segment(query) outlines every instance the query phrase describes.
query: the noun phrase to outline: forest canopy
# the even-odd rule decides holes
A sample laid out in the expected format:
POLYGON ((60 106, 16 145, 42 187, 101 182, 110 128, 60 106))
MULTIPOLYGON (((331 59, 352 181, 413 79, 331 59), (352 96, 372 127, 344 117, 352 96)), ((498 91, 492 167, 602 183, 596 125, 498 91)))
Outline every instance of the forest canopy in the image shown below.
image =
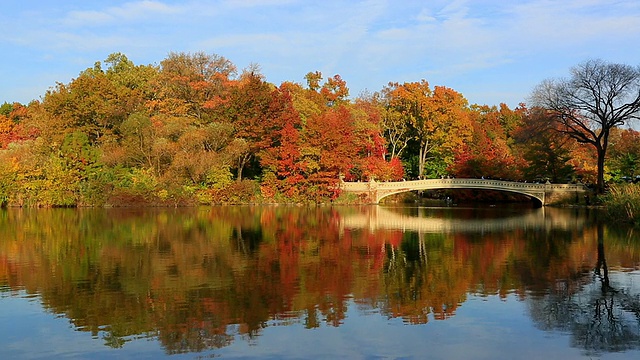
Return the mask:
MULTIPOLYGON (((346 80, 337 74, 328 77, 315 70, 305 75, 306 84, 287 81, 280 84, 269 83, 256 64, 241 70, 222 55, 199 53, 171 53, 156 65, 136 65, 122 53, 111 54, 67 83, 57 83, 42 96, 28 104, 6 102, 0 106, 0 205, 5 206, 64 206, 187 205, 229 203, 321 203, 345 200, 339 190, 339 181, 387 181, 447 177, 491 177, 518 181, 595 182, 597 171, 594 150, 561 133, 546 111, 521 104, 513 110, 503 103, 498 106, 470 104, 461 93, 445 86, 433 86, 423 79, 405 83, 390 83, 378 92, 351 95, 346 80)), ((610 134, 610 156, 605 164, 607 181, 619 181, 639 175, 640 134, 634 130, 613 128, 610 134)))

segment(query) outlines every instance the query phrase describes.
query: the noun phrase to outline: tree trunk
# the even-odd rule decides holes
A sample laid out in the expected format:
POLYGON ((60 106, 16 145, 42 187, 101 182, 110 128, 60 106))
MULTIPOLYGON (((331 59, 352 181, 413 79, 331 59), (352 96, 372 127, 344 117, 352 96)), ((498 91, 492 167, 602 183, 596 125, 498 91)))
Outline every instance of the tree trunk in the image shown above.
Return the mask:
POLYGON ((420 148, 419 155, 419 179, 423 179, 425 178, 424 174, 426 162, 428 154, 429 148, 429 142, 427 139, 426 141, 422 143, 420 148))
POLYGON ((250 156, 249 154, 244 154, 246 155, 240 155, 242 156, 238 159, 237 174, 236 181, 240 182, 241 180, 242 182, 242 174, 244 167, 246 164, 250 156))
POLYGON ((421 179, 423 178, 424 167, 423 156, 423 148, 421 147, 419 151, 419 171, 418 178, 421 179))
POLYGON ((603 194, 605 189, 604 174, 604 167, 605 160, 606 150, 601 147, 597 147, 597 177, 596 192, 599 194, 603 194))
POLYGON ((598 234, 597 257, 597 262, 595 270, 595 273, 602 276, 602 287, 603 293, 611 289, 608 274, 608 269, 604 249, 604 228, 602 223, 598 222, 597 228, 598 234))

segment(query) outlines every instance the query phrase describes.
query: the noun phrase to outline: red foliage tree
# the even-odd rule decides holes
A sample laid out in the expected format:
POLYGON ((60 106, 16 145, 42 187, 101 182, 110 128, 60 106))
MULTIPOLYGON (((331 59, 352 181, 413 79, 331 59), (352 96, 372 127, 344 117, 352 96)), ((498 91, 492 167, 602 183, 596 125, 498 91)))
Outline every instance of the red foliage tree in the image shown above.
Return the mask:
POLYGON ((472 126, 472 141, 465 143, 456 154, 454 163, 449 170, 459 177, 469 177, 473 178, 486 177, 518 180, 523 177, 519 169, 524 165, 524 160, 514 155, 510 145, 512 141, 507 131, 513 126, 514 119, 504 119, 509 115, 514 115, 510 112, 505 113, 508 108, 503 105, 499 111, 496 107, 481 106, 474 106, 471 114, 472 126), (511 126, 505 126, 507 122, 511 126))
POLYGON ((354 134, 353 119, 347 107, 339 106, 316 116, 309 118, 306 125, 302 150, 302 154, 305 159, 308 179, 316 198, 335 198, 338 194, 339 175, 348 173, 352 169, 357 149, 353 147, 354 141, 354 134))
POLYGON ((262 193, 267 197, 273 197, 277 191, 292 199, 298 198, 306 186, 305 169, 300 150, 300 130, 301 125, 300 116, 293 106, 292 100, 286 86, 282 86, 274 92, 272 107, 279 109, 280 116, 276 119, 279 128, 270 134, 270 145, 261 155, 261 164, 264 168, 265 176, 262 187, 262 193))

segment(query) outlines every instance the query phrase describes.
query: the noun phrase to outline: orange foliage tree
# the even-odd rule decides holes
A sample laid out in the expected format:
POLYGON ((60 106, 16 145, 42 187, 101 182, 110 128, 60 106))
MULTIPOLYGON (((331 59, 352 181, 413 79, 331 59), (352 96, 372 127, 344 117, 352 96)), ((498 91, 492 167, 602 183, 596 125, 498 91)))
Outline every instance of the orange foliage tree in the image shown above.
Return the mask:
POLYGON ((411 141, 415 141, 417 146, 418 170, 418 177, 423 179, 426 175, 427 162, 433 162, 433 169, 440 167, 439 175, 444 175, 444 167, 452 163, 456 150, 470 138, 471 130, 467 100, 459 93, 449 88, 437 85, 432 91, 427 81, 400 84, 391 82, 384 92, 388 106, 393 111, 386 114, 388 134, 395 137, 391 142, 394 147, 405 147, 408 143, 404 134, 410 134, 411 141), (411 129, 407 132, 401 127, 393 124, 399 121, 404 121, 411 129), (434 165, 437 163, 445 166, 434 165))

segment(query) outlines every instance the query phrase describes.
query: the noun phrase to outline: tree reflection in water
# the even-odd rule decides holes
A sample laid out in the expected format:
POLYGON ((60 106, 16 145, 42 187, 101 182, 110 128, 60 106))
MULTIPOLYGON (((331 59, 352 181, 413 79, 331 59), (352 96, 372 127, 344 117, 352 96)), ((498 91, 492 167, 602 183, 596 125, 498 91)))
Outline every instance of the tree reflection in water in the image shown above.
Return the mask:
MULTIPOLYGON (((360 316, 348 311, 354 303, 364 316, 375 314, 407 324, 443 327, 435 319, 459 324, 462 311, 473 307, 469 299, 517 299, 530 306, 532 318, 540 329, 570 333, 574 345, 595 353, 639 348, 639 288, 621 282, 620 267, 631 268, 640 262, 640 244, 635 240, 626 241, 589 217, 555 209, 515 211, 510 215, 499 209, 447 209, 360 207, 214 207, 205 209, 155 210, 50 209, 35 212, 17 211, 0 212, 0 294, 19 290, 38 298, 46 311, 67 317, 73 328, 103 339, 107 347, 124 348, 141 338, 156 338, 167 355, 225 348, 244 340, 251 344, 275 326, 297 326, 307 329, 352 325, 360 316)), ((491 322, 475 326, 491 329, 491 322)), ((391 328, 376 329, 385 335, 391 328)))
POLYGON ((617 352, 640 348, 640 288, 617 286, 615 279, 610 279, 605 255, 604 236, 604 226, 600 221, 597 225, 597 263, 592 273, 585 273, 575 279, 559 280, 549 289, 549 293, 543 296, 533 296, 528 298, 532 318, 539 328, 548 331, 556 330, 572 335, 572 346, 585 349, 587 355, 596 355, 605 352, 617 352))

